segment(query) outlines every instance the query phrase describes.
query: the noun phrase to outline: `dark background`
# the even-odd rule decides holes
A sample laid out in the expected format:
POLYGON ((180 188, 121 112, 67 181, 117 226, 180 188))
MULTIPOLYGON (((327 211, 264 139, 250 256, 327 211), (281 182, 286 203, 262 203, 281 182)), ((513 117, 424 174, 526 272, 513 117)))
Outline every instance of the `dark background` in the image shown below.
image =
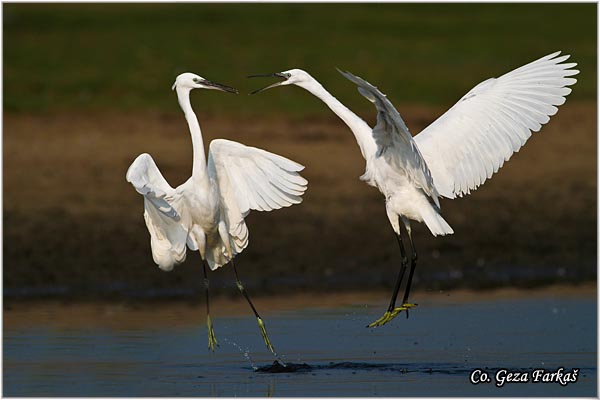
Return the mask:
MULTIPOLYGON (((566 104, 491 181, 466 198, 442 201, 442 212, 456 234, 434 239, 424 225, 412 224, 420 258, 414 286, 423 290, 460 287, 482 288, 583 282, 596 279, 596 120, 596 4, 140 4, 4 4, 4 14, 4 198, 4 295, 9 299, 44 297, 95 299, 199 298, 203 288, 199 254, 188 253, 188 260, 169 274, 159 270, 152 261, 141 196, 124 180, 127 167, 139 153, 150 152, 172 187, 185 182, 191 171, 191 146, 187 125, 170 88, 177 74, 188 70, 240 89, 238 96, 196 90, 191 97, 206 140, 223 137, 281 154, 305 165, 309 188, 301 205, 270 213, 252 212, 248 218, 251 246, 236 260, 243 279, 254 294, 309 290, 389 289, 401 259, 378 192, 356 179, 364 172, 364 161, 348 128, 317 99, 298 88, 279 88, 251 98, 245 94, 266 82, 245 79, 247 74, 299 68, 307 70, 339 99, 372 124, 376 112, 334 68, 348 69, 380 87, 400 111, 415 135, 476 84, 560 49, 571 55, 581 71, 566 104)), ((211 275, 215 292, 235 294, 232 272, 227 266, 211 275)))

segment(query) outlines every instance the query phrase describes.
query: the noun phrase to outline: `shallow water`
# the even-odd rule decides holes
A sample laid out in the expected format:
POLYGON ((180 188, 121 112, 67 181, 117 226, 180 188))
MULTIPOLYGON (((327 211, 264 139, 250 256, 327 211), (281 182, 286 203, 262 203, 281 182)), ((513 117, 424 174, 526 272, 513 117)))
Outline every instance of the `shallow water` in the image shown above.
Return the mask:
POLYGON ((413 309, 408 320, 402 315, 380 329, 366 329, 365 325, 379 317, 383 309, 363 306, 328 309, 306 309, 270 315, 265 318, 270 337, 288 368, 272 368, 273 358, 263 344, 254 317, 212 317, 220 346, 214 354, 206 350, 206 329, 204 325, 183 325, 167 320, 157 328, 49 328, 32 321, 27 327, 14 328, 4 325, 4 396, 370 396, 597 396, 596 299, 534 298, 457 303, 427 303, 413 309), (499 367, 528 373, 536 368, 555 369, 559 367, 580 369, 578 381, 563 387, 557 383, 510 383, 499 389, 492 383, 474 385, 469 382, 470 372, 480 367, 493 376, 499 367))

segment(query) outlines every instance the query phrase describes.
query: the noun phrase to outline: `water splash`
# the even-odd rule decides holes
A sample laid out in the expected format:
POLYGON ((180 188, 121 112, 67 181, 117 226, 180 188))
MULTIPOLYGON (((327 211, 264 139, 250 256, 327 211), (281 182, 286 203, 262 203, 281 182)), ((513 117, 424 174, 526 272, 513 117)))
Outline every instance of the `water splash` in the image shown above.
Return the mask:
POLYGON ((254 370, 257 372, 274 373, 306 372, 314 369, 315 368, 305 363, 298 364, 294 363, 283 364, 276 360, 270 365, 262 366, 254 370))
POLYGON ((286 364, 282 359, 277 352, 274 351, 273 353, 275 357, 275 359, 274 363, 278 363, 284 367, 285 369, 286 365, 286 364))
POLYGON ((224 342, 233 346, 240 351, 249 363, 254 371, 257 371, 258 369, 251 356, 250 353, 249 349, 244 350, 241 346, 234 342, 229 340, 226 338, 223 339, 224 342))
POLYGON ((408 363, 404 364, 386 363, 350 362, 342 362, 323 364, 310 365, 306 363, 290 363, 283 365, 276 360, 272 364, 259 367, 254 371, 264 373, 296 373, 309 372, 321 370, 341 370, 364 371, 378 371, 405 374, 409 373, 424 374, 438 374, 467 375, 471 372, 471 368, 458 364, 416 364, 408 363))

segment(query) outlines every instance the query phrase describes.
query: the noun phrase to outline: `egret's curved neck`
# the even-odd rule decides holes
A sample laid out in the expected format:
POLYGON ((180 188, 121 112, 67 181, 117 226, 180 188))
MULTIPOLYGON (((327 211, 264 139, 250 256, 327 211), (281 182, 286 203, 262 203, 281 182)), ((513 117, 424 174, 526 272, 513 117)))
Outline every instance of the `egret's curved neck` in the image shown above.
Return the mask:
POLYGON ((296 84, 305 89, 323 101, 352 131, 360 148, 362 154, 365 159, 376 152, 376 145, 372 136, 372 130, 367 123, 345 106, 325 89, 320 83, 313 78, 311 81, 296 84))
POLYGON ((190 88, 176 88, 179 103, 183 111, 188 124, 192 140, 193 152, 193 161, 192 178, 202 178, 206 177, 207 171, 206 159, 202 135, 198 120, 191 106, 190 97, 190 88))

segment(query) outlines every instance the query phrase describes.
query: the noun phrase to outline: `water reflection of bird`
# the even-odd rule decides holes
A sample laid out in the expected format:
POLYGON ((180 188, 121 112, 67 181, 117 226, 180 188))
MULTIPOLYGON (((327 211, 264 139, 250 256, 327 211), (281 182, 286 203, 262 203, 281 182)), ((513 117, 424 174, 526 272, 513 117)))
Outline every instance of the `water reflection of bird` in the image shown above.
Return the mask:
POLYGON ((257 75, 250 77, 273 76, 282 80, 252 93, 253 94, 275 86, 296 85, 307 90, 320 99, 347 124, 354 134, 366 163, 366 173, 360 178, 378 189, 385 195, 387 216, 395 232, 402 256, 401 266, 388 309, 383 316, 367 326, 380 326, 390 321, 399 313, 415 306, 408 299, 417 258, 417 254, 411 234, 410 220, 424 222, 434 236, 450 234, 454 231, 440 214, 439 196, 451 199, 473 192, 489 178, 517 151, 523 146, 533 131, 537 132, 557 111, 557 106, 563 104, 576 79, 569 77, 578 74, 575 63, 563 63, 570 57, 557 52, 518 68, 496 79, 489 79, 474 87, 443 115, 413 138, 400 115, 383 93, 364 80, 347 72, 339 72, 358 86, 358 91, 375 105, 378 113, 376 126, 372 128, 324 89, 322 85, 302 69, 294 69, 278 73, 257 75), (395 307, 397 297, 408 263, 408 257, 402 242, 400 220, 405 227, 411 248, 411 265, 401 306, 395 307))
POLYGON ((126 178, 144 198, 144 218, 150 234, 153 259, 161 269, 168 271, 186 259, 186 247, 193 251, 199 251, 202 257, 206 291, 208 342, 211 351, 217 343, 210 317, 208 280, 205 263, 214 270, 228 263, 232 264, 237 286, 248 302, 256 317, 264 340, 268 348, 274 353, 273 347, 268 337, 263 321, 256 310, 239 278, 233 259, 248 246, 248 229, 244 220, 250 210, 269 211, 300 203, 308 182, 298 174, 305 167, 288 159, 266 151, 219 138, 211 142, 207 163, 200 127, 190 103, 190 92, 194 89, 212 89, 226 92, 237 93, 235 89, 209 81, 193 73, 183 73, 177 77, 173 86, 190 129, 193 148, 193 166, 192 175, 185 183, 173 189, 163 177, 150 154, 140 154, 127 170, 126 178))

